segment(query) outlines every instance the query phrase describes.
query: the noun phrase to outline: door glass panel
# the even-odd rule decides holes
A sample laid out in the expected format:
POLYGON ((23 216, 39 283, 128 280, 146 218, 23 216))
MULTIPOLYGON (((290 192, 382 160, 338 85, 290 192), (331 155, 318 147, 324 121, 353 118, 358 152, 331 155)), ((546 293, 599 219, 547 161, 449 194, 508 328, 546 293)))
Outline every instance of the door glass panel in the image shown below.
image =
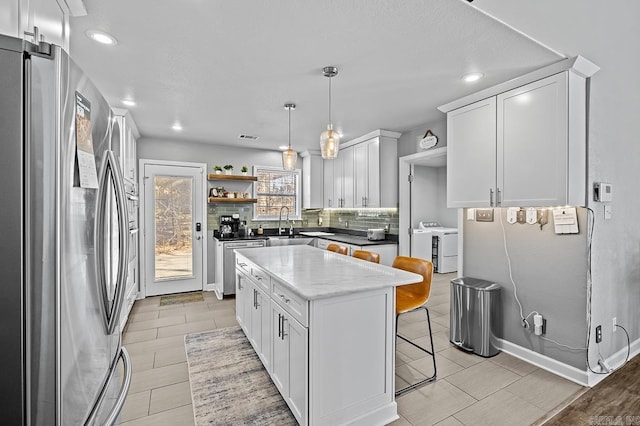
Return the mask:
POLYGON ((193 235, 192 229, 193 217, 193 178, 189 177, 163 176, 156 174, 154 183, 155 193, 155 204, 154 208, 155 228, 155 280, 193 278, 193 247, 192 243, 193 235))

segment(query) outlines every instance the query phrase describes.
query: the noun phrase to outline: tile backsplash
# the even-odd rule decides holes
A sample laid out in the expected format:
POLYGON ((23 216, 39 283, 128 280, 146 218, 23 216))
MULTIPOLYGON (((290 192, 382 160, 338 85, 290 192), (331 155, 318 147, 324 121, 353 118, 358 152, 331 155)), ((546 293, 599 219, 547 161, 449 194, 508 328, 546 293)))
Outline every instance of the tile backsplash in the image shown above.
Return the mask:
MULTIPOLYGON (((302 211, 302 220, 294 220, 294 227, 299 228, 327 227, 340 228, 361 231, 365 231, 370 228, 384 228, 387 224, 389 228, 389 234, 398 234, 399 228, 399 220, 398 209, 370 209, 310 209, 302 211)), ((256 229, 260 224, 264 229, 277 228, 277 221, 253 220, 253 205, 237 204, 214 205, 210 204, 208 208, 208 230, 217 230, 219 225, 219 215, 240 214, 240 220, 245 220, 249 228, 256 229)))

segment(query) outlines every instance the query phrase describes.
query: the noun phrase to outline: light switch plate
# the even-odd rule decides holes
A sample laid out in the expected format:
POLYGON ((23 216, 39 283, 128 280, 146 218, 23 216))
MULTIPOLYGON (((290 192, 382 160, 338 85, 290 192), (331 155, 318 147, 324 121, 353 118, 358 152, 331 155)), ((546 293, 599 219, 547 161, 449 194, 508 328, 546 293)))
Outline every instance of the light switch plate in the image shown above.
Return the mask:
POLYGON ((494 213, 493 209, 476 209, 476 221, 479 222, 493 222, 494 218, 494 213))
POLYGON ((467 208, 466 213, 466 219, 470 221, 476 220, 475 219, 475 208, 467 208))

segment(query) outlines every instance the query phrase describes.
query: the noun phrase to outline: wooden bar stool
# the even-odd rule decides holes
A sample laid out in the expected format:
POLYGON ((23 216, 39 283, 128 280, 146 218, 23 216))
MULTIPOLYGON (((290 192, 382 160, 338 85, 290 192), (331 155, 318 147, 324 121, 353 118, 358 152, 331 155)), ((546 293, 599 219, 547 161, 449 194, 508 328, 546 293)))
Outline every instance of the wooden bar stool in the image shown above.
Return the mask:
POLYGON ((344 246, 334 243, 329 243, 326 249, 329 251, 335 252, 340 254, 347 255, 348 253, 348 247, 344 246))
POLYGON ((419 381, 404 388, 395 391, 395 395, 399 396, 416 388, 435 380, 437 372, 434 347, 429 312, 425 305, 430 296, 431 284, 433 269, 433 264, 429 261, 423 259, 401 256, 397 256, 393 263, 393 267, 422 275, 423 280, 418 283, 400 286, 396 287, 396 336, 401 339, 428 354, 432 356, 434 372, 432 376, 419 381), (426 313, 428 330, 431 347, 430 351, 425 348, 418 345, 398 333, 398 318, 402 314, 423 309, 426 313))
POLYGON ((355 250, 352 255, 352 257, 358 258, 364 260, 375 263, 380 263, 380 254, 373 252, 361 250, 355 250))

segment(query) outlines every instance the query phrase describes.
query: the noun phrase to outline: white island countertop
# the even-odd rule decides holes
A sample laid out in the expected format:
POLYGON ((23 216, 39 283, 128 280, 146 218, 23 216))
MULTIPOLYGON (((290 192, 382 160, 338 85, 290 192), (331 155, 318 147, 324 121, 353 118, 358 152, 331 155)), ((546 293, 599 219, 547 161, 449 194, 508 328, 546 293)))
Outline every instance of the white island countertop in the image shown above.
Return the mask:
POLYGON ((294 292, 307 300, 312 300, 415 283, 422 281, 422 276, 414 273, 358 259, 305 245, 292 245, 257 248, 239 249, 234 251, 259 266, 294 292))

